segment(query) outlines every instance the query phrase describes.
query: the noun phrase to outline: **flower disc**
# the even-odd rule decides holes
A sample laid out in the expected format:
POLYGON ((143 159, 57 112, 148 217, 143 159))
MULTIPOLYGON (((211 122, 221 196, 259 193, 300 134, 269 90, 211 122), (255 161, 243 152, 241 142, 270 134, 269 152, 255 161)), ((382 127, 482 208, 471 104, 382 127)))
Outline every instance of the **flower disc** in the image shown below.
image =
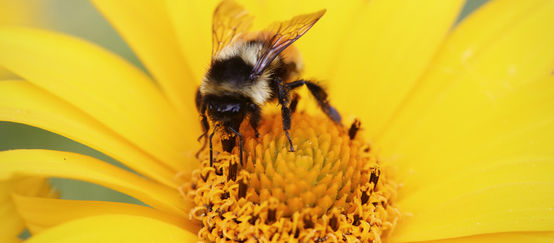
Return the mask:
POLYGON ((295 152, 288 151, 289 145, 282 128, 280 115, 266 116, 261 123, 259 129, 261 136, 255 139, 252 129, 243 124, 241 131, 245 138, 244 155, 244 166, 240 165, 238 146, 234 149, 232 154, 222 152, 218 139, 214 137, 214 166, 210 167, 208 151, 202 152, 203 167, 193 172, 193 179, 182 188, 187 197, 195 202, 196 206, 189 215, 202 222, 203 226, 199 233, 200 238, 212 241, 237 241, 258 240, 263 242, 276 240, 285 241, 296 240, 301 242, 342 241, 371 241, 378 242, 391 231, 399 215, 398 210, 392 205, 397 187, 386 175, 377 158, 360 134, 353 134, 343 127, 323 117, 314 117, 300 113, 293 115, 291 134, 295 152))

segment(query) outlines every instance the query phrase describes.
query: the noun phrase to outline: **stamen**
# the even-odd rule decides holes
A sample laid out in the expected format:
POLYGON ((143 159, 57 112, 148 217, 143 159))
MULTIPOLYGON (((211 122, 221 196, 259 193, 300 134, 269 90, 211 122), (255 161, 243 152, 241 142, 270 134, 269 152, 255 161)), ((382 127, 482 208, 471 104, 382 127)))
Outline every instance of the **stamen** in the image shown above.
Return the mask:
MULTIPOLYGON (((344 128, 324 117, 318 118, 297 112, 293 117, 290 133, 292 141, 295 146, 295 152, 289 152, 289 142, 284 132, 278 115, 269 116, 262 120, 259 128, 260 138, 256 138, 253 130, 246 125, 240 128, 244 141, 244 167, 240 163, 239 152, 236 146, 232 153, 218 152, 213 153, 213 165, 210 165, 210 155, 205 152, 199 156, 203 167, 193 172, 192 180, 183 185, 183 194, 197 205, 190 213, 190 218, 198 220, 204 227, 197 233, 202 240, 240 242, 253 239, 263 242, 292 240, 304 242, 339 241, 381 242, 393 229, 399 216, 399 212, 394 206, 394 200, 398 186, 390 179, 382 165, 358 132, 360 125, 359 121, 354 123, 350 129, 344 128)), ((220 137, 216 134, 213 138, 214 151, 221 151, 220 137)))

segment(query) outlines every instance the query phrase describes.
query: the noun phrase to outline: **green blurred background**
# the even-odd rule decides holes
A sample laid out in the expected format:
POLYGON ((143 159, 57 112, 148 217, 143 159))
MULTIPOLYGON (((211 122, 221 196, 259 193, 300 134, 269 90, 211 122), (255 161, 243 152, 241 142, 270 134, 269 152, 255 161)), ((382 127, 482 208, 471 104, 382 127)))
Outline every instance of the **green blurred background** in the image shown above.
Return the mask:
MULTIPOLYGON (((41 4, 42 8, 43 27, 66 33, 94 42, 127 59, 144 70, 143 66, 130 49, 110 25, 92 5, 86 0, 11 0, 15 1, 28 1, 41 4)), ((0 150, 28 148, 33 149, 48 149, 75 152, 92 156, 122 167, 118 162, 99 152, 71 140, 44 130, 20 124, 5 122, 0 122, 0 150)), ((125 202, 141 204, 138 200, 109 189, 89 183, 66 179, 51 179, 51 183, 61 192, 62 199, 98 200, 125 202)), ((468 0, 457 22, 487 1, 488 0, 468 0)))

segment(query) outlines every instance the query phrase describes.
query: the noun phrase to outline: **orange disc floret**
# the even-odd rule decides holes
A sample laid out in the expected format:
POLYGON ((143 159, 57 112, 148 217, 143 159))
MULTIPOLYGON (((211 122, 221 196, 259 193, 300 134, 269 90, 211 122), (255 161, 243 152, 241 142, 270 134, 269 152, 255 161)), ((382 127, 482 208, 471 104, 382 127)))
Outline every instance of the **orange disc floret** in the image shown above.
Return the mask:
POLYGON ((285 241, 310 242, 347 242, 351 241, 378 242, 392 230, 400 214, 393 204, 398 185, 389 179, 376 156, 361 136, 350 137, 346 129, 326 119, 299 113, 293 116, 291 133, 296 152, 288 152, 288 142, 283 132, 280 118, 276 115, 265 117, 259 127, 260 138, 255 138, 250 130, 245 126, 241 130, 245 138, 245 166, 240 165, 237 151, 230 153, 216 153, 213 168, 209 164, 209 157, 202 155, 203 167, 193 172, 192 180, 183 186, 183 191, 188 200, 193 200, 196 206, 190 213, 190 217, 200 221, 204 227, 198 233, 200 238, 208 241, 253 242, 285 241))

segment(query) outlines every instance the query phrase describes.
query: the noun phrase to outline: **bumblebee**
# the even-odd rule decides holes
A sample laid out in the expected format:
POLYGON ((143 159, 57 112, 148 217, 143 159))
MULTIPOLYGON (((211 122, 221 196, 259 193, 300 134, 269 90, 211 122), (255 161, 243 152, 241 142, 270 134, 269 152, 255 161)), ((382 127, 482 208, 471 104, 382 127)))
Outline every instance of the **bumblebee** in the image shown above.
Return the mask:
POLYGON ((259 134, 257 130, 261 117, 261 107, 268 102, 277 101, 281 108, 281 114, 284 132, 290 145, 290 151, 295 151, 289 133, 291 126, 291 115, 296 108, 299 96, 295 94, 291 95, 291 91, 305 85, 316 100, 322 111, 335 123, 340 124, 341 117, 337 110, 329 104, 328 96, 324 89, 314 82, 297 78, 302 68, 302 62, 298 50, 291 45, 308 31, 324 14, 326 10, 321 10, 313 13, 297 16, 287 21, 272 24, 267 29, 257 32, 249 32, 253 19, 242 7, 233 1, 225 0, 218 5, 213 14, 212 29, 212 49, 211 64, 196 94, 196 105, 201 117, 201 122, 203 133, 199 139, 203 137, 209 141, 210 155, 210 165, 213 166, 213 148, 212 139, 215 133, 219 129, 225 134, 221 141, 224 150, 230 153, 236 145, 236 138, 239 138, 240 163, 243 164, 243 138, 238 129, 246 117, 258 138, 259 134), (214 125, 212 133, 208 136, 210 125, 209 119, 214 125))

